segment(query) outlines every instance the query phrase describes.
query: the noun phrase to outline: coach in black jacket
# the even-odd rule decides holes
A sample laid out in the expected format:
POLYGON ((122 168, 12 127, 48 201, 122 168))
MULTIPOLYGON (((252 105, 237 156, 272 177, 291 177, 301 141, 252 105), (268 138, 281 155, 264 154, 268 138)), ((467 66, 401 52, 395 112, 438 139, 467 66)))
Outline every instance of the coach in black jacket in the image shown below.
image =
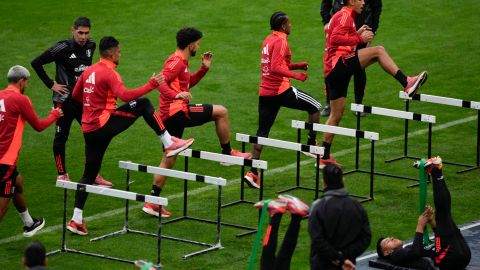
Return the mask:
MULTIPOLYGON (((382 10, 382 0, 365 0, 365 4, 362 13, 355 16, 355 23, 357 30, 364 25, 368 25, 372 30, 372 32, 376 34, 379 24, 380 17, 382 10)), ((322 0, 320 13, 325 30, 333 15, 337 12, 346 4, 346 0, 322 0)), ((362 104, 367 81, 365 70, 363 70, 354 75, 354 87, 355 103, 362 104)), ((328 116, 330 112, 328 96, 325 104, 327 104, 321 114, 323 116, 328 116)), ((357 49, 365 48, 366 45, 357 46, 357 49)), ((361 117, 365 115, 365 113, 361 113, 361 117)))
POLYGON ((73 100, 71 96, 74 87, 79 77, 87 67, 91 65, 96 45, 89 37, 91 25, 89 19, 85 17, 79 17, 74 22, 72 28, 72 38, 65 40, 61 40, 31 61, 31 65, 46 87, 52 90, 52 98, 54 106, 62 108, 64 115, 57 121, 53 146, 54 158, 56 163, 58 174, 57 180, 69 180, 65 162, 65 147, 69 134, 72 122, 75 120, 81 124, 82 110, 82 103, 73 100), (45 70, 43 66, 54 62, 56 67, 56 73, 54 81, 51 79, 45 70))
POLYGON ((310 266, 312 270, 329 269, 341 269, 343 265, 349 270, 355 263, 356 257, 362 254, 369 245, 371 238, 371 233, 369 225, 367 213, 360 203, 349 197, 348 193, 344 187, 342 170, 338 166, 328 165, 323 169, 323 173, 325 189, 324 195, 313 203, 310 214, 308 228, 311 240, 310 266))

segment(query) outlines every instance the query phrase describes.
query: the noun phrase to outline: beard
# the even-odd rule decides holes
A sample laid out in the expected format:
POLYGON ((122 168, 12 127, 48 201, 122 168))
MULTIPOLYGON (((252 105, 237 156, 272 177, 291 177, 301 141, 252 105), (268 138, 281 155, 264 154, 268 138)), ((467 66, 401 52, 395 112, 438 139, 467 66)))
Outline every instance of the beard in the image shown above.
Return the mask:
POLYGON ((190 49, 190 54, 193 58, 195 56, 197 51, 191 50, 190 49))

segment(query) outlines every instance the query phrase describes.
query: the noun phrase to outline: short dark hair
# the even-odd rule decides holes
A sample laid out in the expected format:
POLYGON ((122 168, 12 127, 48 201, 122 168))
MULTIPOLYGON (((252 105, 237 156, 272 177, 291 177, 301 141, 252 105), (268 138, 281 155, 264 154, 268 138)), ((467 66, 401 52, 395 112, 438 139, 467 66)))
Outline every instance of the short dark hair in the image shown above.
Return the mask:
POLYGON ((343 178, 343 173, 340 167, 333 165, 328 165, 324 167, 323 172, 323 179, 328 189, 339 189, 344 187, 343 178))
POLYGON ((100 41, 99 47, 100 53, 101 56, 104 57, 108 56, 110 54, 109 50, 113 48, 115 48, 119 46, 119 41, 112 36, 104 36, 100 41))
POLYGON ((31 267, 42 265, 45 265, 46 251, 44 246, 38 241, 31 241, 27 246, 24 251, 24 255, 25 261, 26 266, 31 267))
POLYGON ((283 12, 279 11, 277 11, 271 15, 270 22, 271 31, 272 30, 280 30, 282 26, 287 20, 287 14, 283 12))
POLYGON ((91 26, 90 19, 86 17, 82 16, 83 17, 79 17, 76 19, 75 20, 73 24, 73 26, 76 30, 79 27, 86 27, 91 28, 91 26))
POLYGON ((188 45, 201 39, 203 36, 202 32, 197 29, 192 27, 187 27, 189 28, 183 28, 178 31, 176 35, 177 47, 180 49, 185 49, 188 45))
POLYGON ((379 258, 384 258, 386 257, 383 253, 381 245, 381 243, 385 238, 382 237, 378 239, 376 247, 377 254, 379 258))

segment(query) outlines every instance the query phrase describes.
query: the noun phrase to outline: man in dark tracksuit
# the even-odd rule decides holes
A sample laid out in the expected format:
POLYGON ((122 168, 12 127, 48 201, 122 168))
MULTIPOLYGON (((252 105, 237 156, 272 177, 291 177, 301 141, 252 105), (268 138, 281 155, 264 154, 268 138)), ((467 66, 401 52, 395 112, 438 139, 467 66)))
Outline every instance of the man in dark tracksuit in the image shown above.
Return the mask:
MULTIPOLYGON (((382 9, 382 0, 365 0, 363 12, 355 17, 355 23, 357 30, 364 25, 368 25, 373 33, 376 34, 379 25, 379 21, 382 9)), ((320 12, 324 26, 326 30, 332 16, 344 6, 344 0, 322 0, 320 12)), ((365 69, 363 69, 354 75, 354 87, 355 103, 362 104, 367 81, 365 69)), ((328 116, 330 113, 330 109, 328 96, 326 94, 326 105, 324 109, 321 113, 321 116, 328 116)), ((367 44, 363 45, 359 45, 356 50, 364 48, 368 45, 367 44)), ((366 115, 363 111, 360 115, 364 116, 366 115)))
POLYGON ((343 175, 342 171, 339 167, 332 165, 327 165, 323 170, 325 190, 324 195, 313 203, 310 214, 308 229, 311 240, 310 265, 312 270, 331 269, 353 269, 357 257, 361 255, 369 245, 371 238, 371 233, 367 213, 360 203, 349 197, 343 183, 343 175))
MULTIPOLYGON (((82 113, 82 104, 72 99, 71 94, 77 80, 86 68, 92 64, 92 60, 96 45, 89 37, 90 29, 90 20, 85 17, 79 17, 74 22, 72 28, 72 38, 60 41, 37 57, 31 61, 31 65, 45 85, 53 91, 53 102, 55 108, 61 108, 65 114, 57 121, 53 146, 54 156, 59 180, 69 180, 65 162, 65 146, 73 120, 77 120, 80 124, 82 113), (55 61, 56 69, 56 73, 55 80, 50 79, 43 66, 55 61)), ((99 175, 96 180, 96 184, 109 187, 111 184, 99 175)))
MULTIPOLYGON (((380 258, 388 258, 395 265, 404 266, 408 266, 422 257, 427 257, 432 259, 434 263, 441 270, 458 270, 463 269, 469 264, 471 257, 471 252, 469 247, 452 218, 451 213, 451 197, 445 181, 442 174, 442 161, 440 157, 435 157, 427 160, 424 165, 426 170, 430 175, 432 180, 435 211, 435 216, 432 207, 427 207, 426 211, 419 217, 417 225, 415 237, 412 246, 402 248, 403 242, 393 237, 380 238, 377 243, 377 252, 380 258), (428 222, 434 230, 435 236, 435 249, 426 250, 423 246, 422 239, 424 228, 428 222)), ((422 267, 418 269, 430 269, 422 267)))

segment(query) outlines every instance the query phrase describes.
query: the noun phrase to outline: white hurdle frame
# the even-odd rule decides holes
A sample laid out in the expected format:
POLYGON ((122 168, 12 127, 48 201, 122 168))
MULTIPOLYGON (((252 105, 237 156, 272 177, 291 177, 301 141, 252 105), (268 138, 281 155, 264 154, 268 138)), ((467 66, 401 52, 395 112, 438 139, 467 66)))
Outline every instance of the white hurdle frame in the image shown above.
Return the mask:
MULTIPOLYGON (((324 147, 309 145, 281 140, 249 135, 245 134, 237 133, 236 136, 236 140, 242 142, 242 149, 245 149, 245 143, 257 144, 283 149, 297 151, 297 170, 296 181, 299 182, 300 174, 300 163, 299 158, 300 152, 308 152, 313 154, 317 156, 316 161, 318 165, 320 159, 320 155, 324 155, 324 147)), ((314 200, 318 199, 319 187, 319 169, 317 166, 316 170, 315 183, 315 188, 300 186, 299 189, 310 190, 315 191, 315 196, 314 200)), ((262 188, 264 183, 261 183, 262 188)))
MULTIPOLYGON (((369 196, 350 195, 350 196, 360 198, 359 202, 365 202, 370 201, 374 199, 374 153, 375 141, 379 141, 379 133, 375 132, 365 131, 348 128, 334 126, 322 124, 303 122, 305 121, 292 120, 291 127, 297 129, 297 141, 300 142, 301 138, 301 130, 311 130, 319 132, 329 133, 356 138, 356 150, 355 169, 350 171, 344 172, 344 176, 345 175, 357 172, 370 174, 369 192, 369 196), (370 140, 371 144, 370 159, 370 171, 359 169, 359 139, 366 139, 370 140)), ((298 178, 297 181, 296 186, 280 191, 280 193, 299 188, 301 188, 298 178)))
MULTIPOLYGON (((133 200, 141 202, 147 202, 159 205, 161 210, 163 206, 168 206, 168 201, 166 198, 148 195, 145 195, 132 192, 101 187, 68 181, 56 180, 56 187, 64 188, 63 215, 62 237, 61 248, 47 253, 47 256, 64 253, 72 253, 116 261, 134 264, 134 260, 125 259, 101 254, 84 251, 68 248, 66 242, 66 238, 67 208, 67 189, 102 195, 112 197, 124 199, 128 202, 129 200, 133 200)), ((161 228, 162 224, 160 215, 158 219, 157 230, 157 234, 153 234, 157 239, 157 267, 162 267, 160 261, 161 237, 161 228)))
MULTIPOLYGON (((476 160, 475 165, 452 162, 443 160, 442 162, 448 164, 464 167, 468 167, 467 168, 456 172, 458 173, 462 173, 478 169, 480 168, 480 102, 464 100, 460 99, 438 96, 423 94, 417 94, 410 98, 405 92, 401 91, 399 93, 399 98, 406 100, 406 111, 409 111, 410 104, 410 100, 414 100, 419 101, 437 104, 465 108, 477 110, 477 137, 476 156, 476 160)), ((408 157, 408 150, 405 146, 404 152, 404 156, 408 157)), ((404 145, 407 145, 409 137, 405 136, 404 145)), ((408 123, 406 123, 405 128, 405 134, 409 133, 408 132, 408 123)))
MULTIPOLYGON (((207 247, 207 248, 181 256, 184 260, 197 255, 224 248, 221 244, 221 207, 222 187, 226 185, 226 180, 223 178, 208 176, 162 168, 135 163, 128 161, 119 161, 119 168, 126 169, 126 190, 130 190, 130 171, 144 172, 144 173, 164 175, 175 178, 180 179, 216 185, 218 186, 217 213, 216 228, 216 242, 212 244, 193 240, 163 235, 160 237, 170 240, 207 247)), ((128 212, 129 204, 126 200, 125 212, 124 227, 120 230, 91 239, 91 241, 97 241, 112 237, 129 233, 133 233, 148 236, 157 237, 155 234, 148 232, 132 229, 129 226, 128 220, 129 210, 128 212)))
MULTIPOLYGON (((197 150, 187 149, 179 153, 179 156, 183 156, 185 159, 184 171, 188 173, 189 167, 189 158, 198 158, 204 160, 212 161, 220 163, 227 163, 230 165, 237 165, 241 166, 241 180, 243 177, 245 166, 251 166, 260 169, 261 179, 263 179, 263 170, 267 169, 268 165, 267 161, 260 160, 248 159, 229 155, 197 150)), ((188 198, 187 199, 188 189, 188 181, 184 180, 183 213, 182 216, 163 222, 166 224, 175 222, 186 219, 209 223, 216 223, 216 221, 194 217, 189 216, 187 212, 188 198)), ((244 236, 250 234, 256 233, 258 227, 254 227, 230 223, 221 222, 222 225, 241 229, 248 230, 247 233, 240 234, 236 236, 244 236)), ((256 202, 244 200, 244 193, 243 186, 244 182, 240 180, 241 184, 241 190, 240 201, 222 205, 222 208, 242 202, 254 204, 256 202)), ((263 200, 263 194, 261 191, 259 201, 263 200)))
MULTIPOLYGON (((432 115, 415 113, 413 112, 390 109, 380 107, 376 107, 359 104, 351 103, 351 110, 354 112, 363 112, 368 113, 374 115, 378 115, 390 117, 395 118, 404 119, 406 123, 409 121, 417 121, 421 122, 428 123, 428 137, 427 156, 430 157, 431 155, 432 133, 432 124, 436 122, 436 117, 432 115)), ((408 180, 417 182, 417 184, 413 184, 406 187, 413 187, 418 185, 418 179, 412 177, 383 173, 379 172, 375 172, 376 175, 408 180)), ((357 126, 356 128, 360 130, 360 121, 361 119, 360 114, 357 114, 357 126)), ((384 161, 387 163, 398 160, 403 158, 396 158, 384 161)), ((414 159, 419 159, 416 157, 408 157, 414 159)), ((407 133, 404 134, 407 136, 407 133)))

